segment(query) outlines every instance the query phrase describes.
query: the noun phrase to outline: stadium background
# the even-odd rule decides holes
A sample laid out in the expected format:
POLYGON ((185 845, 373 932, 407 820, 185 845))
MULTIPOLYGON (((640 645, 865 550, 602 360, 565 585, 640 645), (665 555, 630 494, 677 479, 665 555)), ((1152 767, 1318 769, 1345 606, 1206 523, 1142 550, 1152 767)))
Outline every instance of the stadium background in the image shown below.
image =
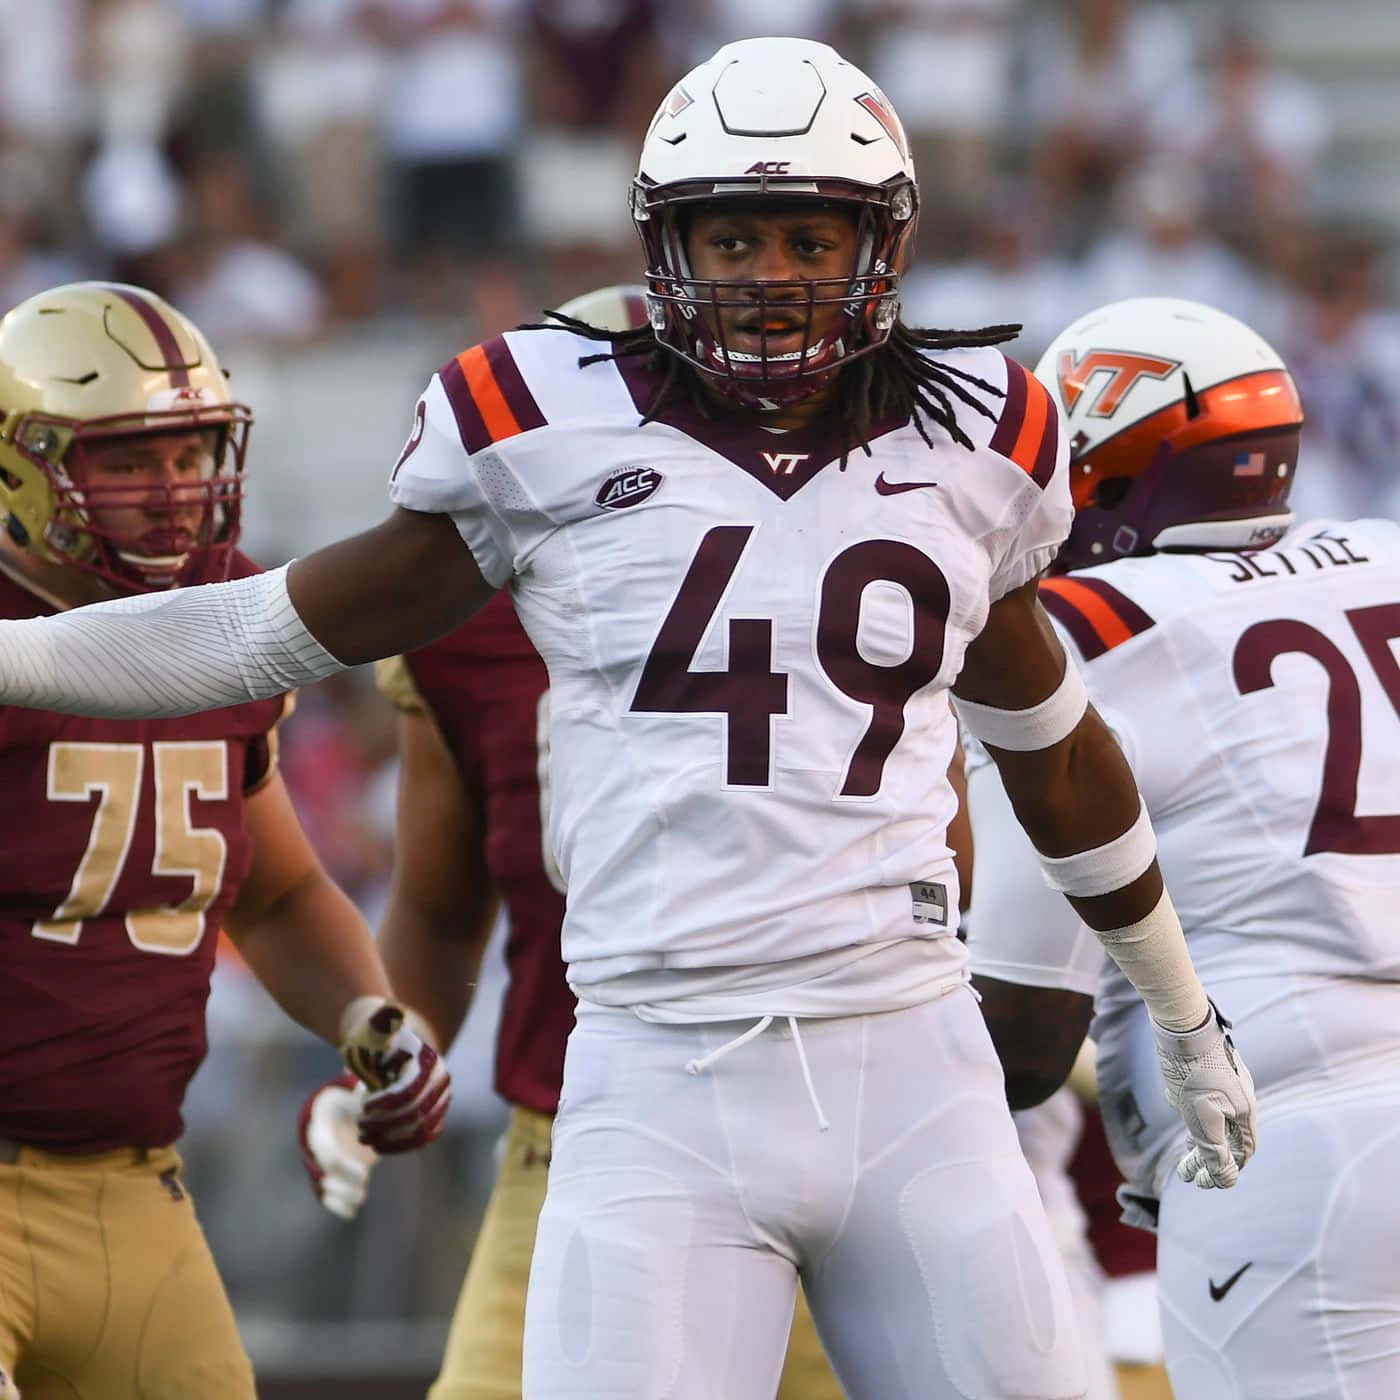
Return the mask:
MULTIPOLYGON (((827 39, 869 70, 900 110, 916 149, 924 201, 916 272, 906 286, 906 319, 939 327, 1025 321, 1015 353, 1027 363, 1076 312, 1120 295, 1194 295, 1240 313, 1272 338, 1297 373, 1309 418, 1297 501, 1304 512, 1394 513, 1400 498, 1400 320, 1394 305, 1400 201, 1400 9, 1390 0, 764 0, 267 0, 0 0, 0 305, 77 276, 116 277, 151 285, 193 316, 218 347, 237 395, 255 408, 245 545, 263 563, 275 563, 379 519, 385 482, 427 375, 459 348, 584 290, 640 271, 624 195, 646 120, 674 78, 726 40, 769 31, 827 39)), ((489 960, 470 1022, 452 1058, 457 1092, 447 1138, 424 1157, 381 1164, 361 1219, 347 1226, 315 1206, 295 1151, 295 1112, 306 1091, 335 1068, 332 1053, 283 1019, 231 958, 221 965, 211 1006, 211 1055, 187 1102, 189 1178, 268 1397, 420 1395, 433 1370, 490 1181, 503 1111, 489 1087, 499 960, 489 960)), ((361 673, 303 694, 282 748, 286 775, 321 856, 373 921, 393 856, 393 717, 361 673)))

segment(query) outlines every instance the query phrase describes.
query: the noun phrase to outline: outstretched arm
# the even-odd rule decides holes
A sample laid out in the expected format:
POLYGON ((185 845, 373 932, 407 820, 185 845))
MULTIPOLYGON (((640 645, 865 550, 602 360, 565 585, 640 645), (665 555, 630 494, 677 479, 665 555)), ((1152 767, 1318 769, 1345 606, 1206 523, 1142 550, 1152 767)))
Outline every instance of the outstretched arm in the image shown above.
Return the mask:
POLYGON ((1066 896, 1142 996, 1153 1021, 1169 1099, 1182 1115, 1194 1142, 1181 1173, 1201 1185, 1231 1185, 1254 1147, 1255 1111, 1251 1082, 1198 978, 1155 860, 1155 839, 1130 768, 1110 731, 1088 703, 1084 688, 1036 598, 1033 581, 1005 595, 992 606, 987 625, 971 647, 955 687, 960 720, 982 739, 996 764, 1017 817, 1038 852, 1047 881, 1066 896))
POLYGON ((399 509, 379 526, 302 558, 286 568, 230 582, 117 599, 49 617, 0 622, 0 703, 107 717, 162 717, 225 707, 307 685, 347 666, 423 645, 471 616, 492 594, 450 517, 399 509))

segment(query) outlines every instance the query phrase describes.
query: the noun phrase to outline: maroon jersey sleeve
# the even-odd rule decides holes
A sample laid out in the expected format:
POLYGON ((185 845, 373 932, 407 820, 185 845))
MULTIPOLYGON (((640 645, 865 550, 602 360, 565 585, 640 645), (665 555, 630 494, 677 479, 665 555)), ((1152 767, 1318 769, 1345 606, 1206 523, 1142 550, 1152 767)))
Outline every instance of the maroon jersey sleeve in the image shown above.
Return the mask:
POLYGON ((1110 1278, 1150 1271, 1155 1268, 1156 1240, 1150 1233, 1122 1224, 1115 1192, 1122 1180, 1111 1155, 1097 1108, 1085 1106, 1083 1133, 1069 1170, 1088 1219, 1088 1236, 1099 1264, 1110 1278))
POLYGON ((555 1112, 562 1082, 564 1047, 574 1019, 574 998, 566 982, 559 944, 565 902, 546 874, 541 825, 537 735, 539 706, 548 684, 546 670, 516 618, 508 593, 502 593, 462 628, 405 659, 417 691, 438 724, 468 789, 478 794, 485 813, 486 865, 510 919, 505 953, 509 976, 497 1041, 496 1090, 509 1102, 541 1112, 555 1112))
MULTIPOLYGON (((252 849, 242 816, 250 750, 263 743, 284 707, 280 698, 175 720, 120 722, 3 707, 0 716, 0 929, 6 972, 0 980, 0 1061, 14 1068, 0 1097, 0 1136, 55 1151, 81 1153, 172 1143, 180 1134, 183 1093, 206 1051, 204 1013, 218 930, 252 861, 252 849)), ((34 616, 52 610, 9 578, 0 576, 0 617, 34 616)))

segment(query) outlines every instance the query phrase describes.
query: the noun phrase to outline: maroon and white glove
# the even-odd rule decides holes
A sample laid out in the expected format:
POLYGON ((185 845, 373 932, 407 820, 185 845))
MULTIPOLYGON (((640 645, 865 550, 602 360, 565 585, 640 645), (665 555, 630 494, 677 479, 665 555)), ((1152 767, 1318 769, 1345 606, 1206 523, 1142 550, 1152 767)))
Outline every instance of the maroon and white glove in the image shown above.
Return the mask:
POLYGON ((450 1100, 450 1078, 434 1047, 406 1024, 406 1011, 394 1002, 378 997, 364 997, 353 1000, 342 1015, 340 1052, 346 1065, 368 1089, 360 1108, 358 1141, 381 1154, 393 1154, 422 1148, 440 1135, 450 1100))
POLYGON ((319 1200, 332 1213, 345 1220, 353 1219, 366 1198, 370 1172, 379 1154, 359 1142, 360 1115, 366 1095, 365 1085, 348 1071, 314 1091, 303 1104, 299 1117, 298 1135, 303 1161, 319 1200))

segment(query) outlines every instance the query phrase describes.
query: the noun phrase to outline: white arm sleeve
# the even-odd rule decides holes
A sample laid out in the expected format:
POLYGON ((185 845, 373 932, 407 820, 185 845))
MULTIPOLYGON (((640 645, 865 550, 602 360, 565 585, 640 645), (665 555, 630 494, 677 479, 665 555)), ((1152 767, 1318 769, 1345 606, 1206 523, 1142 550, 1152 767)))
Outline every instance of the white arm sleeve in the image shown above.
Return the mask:
POLYGON ((170 717, 225 707, 275 695, 317 681, 345 667, 308 632, 287 594, 287 567, 234 581, 117 599, 46 617, 0 622, 0 703, 78 714, 114 718, 170 717))

